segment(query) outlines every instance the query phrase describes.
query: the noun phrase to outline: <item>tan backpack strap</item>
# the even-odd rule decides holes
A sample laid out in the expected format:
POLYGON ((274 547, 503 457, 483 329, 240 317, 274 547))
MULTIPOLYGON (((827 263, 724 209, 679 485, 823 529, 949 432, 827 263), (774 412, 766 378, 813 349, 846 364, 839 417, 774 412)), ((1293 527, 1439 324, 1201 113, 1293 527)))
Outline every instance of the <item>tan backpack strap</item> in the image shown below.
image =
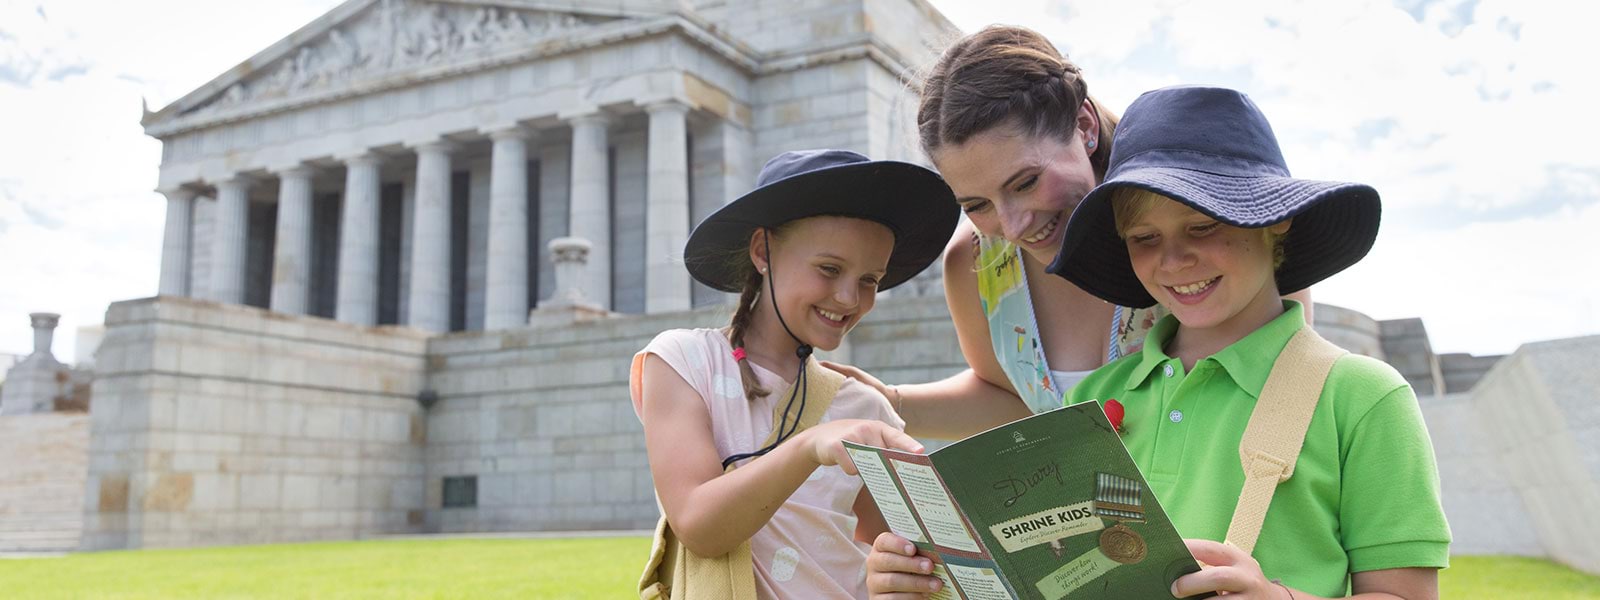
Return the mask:
MULTIPOLYGON (((661 515, 655 533, 650 557, 639 582, 640 599, 645 600, 740 600, 756 597, 753 562, 748 540, 721 557, 700 557, 684 548, 673 533, 657 498, 661 515)), ((780 424, 798 422, 797 432, 818 424, 846 379, 843 375, 823 367, 815 360, 808 359, 804 402, 797 401, 785 411, 790 390, 783 391, 774 407, 774 430, 760 446, 764 447, 775 441, 780 424)), ((732 471, 736 466, 730 464, 725 471, 732 471)))
POLYGON ((1305 326, 1292 337, 1275 362, 1255 406, 1240 443, 1240 456, 1245 479, 1225 540, 1249 554, 1253 551, 1277 485, 1291 477, 1324 384, 1335 362, 1347 352, 1322 338, 1309 326, 1305 326))
POLYGON ((793 424, 798 420, 799 425, 794 430, 794 434, 816 425, 827 410, 845 379, 843 375, 821 366, 818 361, 808 358, 806 370, 805 402, 797 400, 789 407, 788 397, 792 389, 787 389, 777 396, 773 412, 773 430, 759 447, 765 447, 773 442, 779 433, 779 428, 785 424, 793 424), (783 411, 788 406, 787 414, 783 411))

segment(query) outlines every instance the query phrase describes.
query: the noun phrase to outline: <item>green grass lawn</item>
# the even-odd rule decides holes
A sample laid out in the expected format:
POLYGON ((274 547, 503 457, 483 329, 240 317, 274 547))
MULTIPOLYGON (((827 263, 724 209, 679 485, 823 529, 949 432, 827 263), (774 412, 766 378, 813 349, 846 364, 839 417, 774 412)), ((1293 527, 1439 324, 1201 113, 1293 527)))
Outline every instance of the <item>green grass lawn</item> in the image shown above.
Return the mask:
MULTIPOLYGON (((630 598, 650 540, 643 538, 595 538, 591 539, 415 539, 78 554, 60 558, 0 560, 0 597, 38 599, 311 598, 630 598)), ((1546 561, 1503 557, 1457 557, 1441 576, 1442 598, 1453 600, 1533 598, 1544 600, 1600 600, 1600 577, 1588 576, 1546 561)))

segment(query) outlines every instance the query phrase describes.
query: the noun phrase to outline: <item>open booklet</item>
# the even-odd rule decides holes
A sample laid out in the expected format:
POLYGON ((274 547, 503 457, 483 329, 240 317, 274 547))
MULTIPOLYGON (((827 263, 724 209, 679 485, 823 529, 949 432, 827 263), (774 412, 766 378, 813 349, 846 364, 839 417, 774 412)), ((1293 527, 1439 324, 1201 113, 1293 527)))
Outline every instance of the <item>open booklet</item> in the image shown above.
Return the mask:
POLYGON ((848 452, 892 532, 909 539, 934 562, 934 572, 945 584, 934 600, 1170 599, 1170 584, 1180 576, 1200 569, 1166 516, 1098 403, 1086 402, 1040 414, 978 434, 924 456, 845 442, 848 452))

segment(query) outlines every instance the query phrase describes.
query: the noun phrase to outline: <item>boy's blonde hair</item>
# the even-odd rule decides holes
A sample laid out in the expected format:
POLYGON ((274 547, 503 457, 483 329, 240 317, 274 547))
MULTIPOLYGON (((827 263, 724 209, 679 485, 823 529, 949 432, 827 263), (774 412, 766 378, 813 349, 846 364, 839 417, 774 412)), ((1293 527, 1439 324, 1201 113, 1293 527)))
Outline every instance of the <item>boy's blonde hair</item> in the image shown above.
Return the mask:
MULTIPOLYGON (((1147 212, 1163 202, 1177 202, 1169 197, 1141 188, 1123 187, 1115 190, 1111 201, 1116 232, 1119 238, 1126 239, 1127 229, 1147 212)), ((1284 245, 1283 241, 1287 233, 1275 233, 1269 226, 1256 229, 1261 232, 1265 241, 1272 252, 1272 264, 1274 271, 1281 266, 1285 259, 1284 245)))

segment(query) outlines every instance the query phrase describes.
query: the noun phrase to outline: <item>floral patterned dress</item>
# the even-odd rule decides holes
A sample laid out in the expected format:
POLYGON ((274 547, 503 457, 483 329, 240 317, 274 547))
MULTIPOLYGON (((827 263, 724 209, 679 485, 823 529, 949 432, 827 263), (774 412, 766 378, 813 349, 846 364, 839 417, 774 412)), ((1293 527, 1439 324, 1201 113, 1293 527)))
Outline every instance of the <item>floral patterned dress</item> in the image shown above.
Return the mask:
MULTIPOLYGON (((1061 407, 1065 389, 1046 363, 1020 249, 1003 239, 992 239, 974 234, 976 258, 974 267, 977 275, 979 293, 996 358, 1017 393, 1035 414, 1061 407)), ((1149 309, 1115 308, 1105 362, 1139 352, 1149 329, 1167 312, 1158 305, 1149 309)))

